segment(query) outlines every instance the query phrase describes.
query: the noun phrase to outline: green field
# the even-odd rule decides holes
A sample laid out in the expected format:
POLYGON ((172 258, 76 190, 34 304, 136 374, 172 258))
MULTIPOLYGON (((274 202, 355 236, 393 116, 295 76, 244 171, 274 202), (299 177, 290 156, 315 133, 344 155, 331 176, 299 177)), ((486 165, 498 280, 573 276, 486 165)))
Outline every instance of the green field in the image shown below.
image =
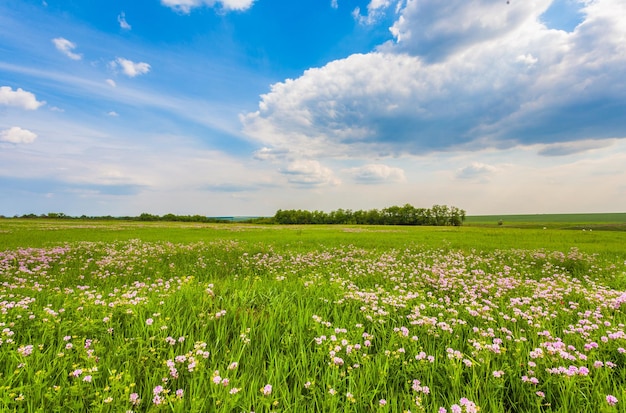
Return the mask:
POLYGON ((525 217, 517 229, 509 217, 500 225, 471 218, 465 227, 272 226, 228 224, 145 223, 109 221, 0 220, 0 411, 35 412, 455 412, 626 412, 626 232, 573 229, 582 223, 617 224, 615 216, 609 221, 532 222, 525 217))
POLYGON ((589 213, 585 214, 538 214, 516 215, 494 215, 468 216, 465 221, 467 225, 478 225, 497 226, 500 221, 502 226, 515 227, 541 227, 545 226, 551 228, 574 229, 618 230, 622 231, 626 231, 626 213, 589 213))

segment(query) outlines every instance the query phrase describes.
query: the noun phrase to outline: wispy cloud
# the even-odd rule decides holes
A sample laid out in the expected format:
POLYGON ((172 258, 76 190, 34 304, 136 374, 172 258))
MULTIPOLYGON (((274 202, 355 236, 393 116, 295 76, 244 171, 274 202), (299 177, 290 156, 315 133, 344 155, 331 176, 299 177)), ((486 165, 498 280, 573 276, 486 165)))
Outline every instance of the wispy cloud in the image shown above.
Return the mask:
POLYGON ((118 15, 117 20, 121 28, 125 30, 131 30, 132 28, 132 26, 127 22, 126 17, 124 12, 122 12, 118 15))
POLYGON ((478 179, 485 180, 491 175, 499 170, 494 166, 478 162, 474 162, 470 165, 466 166, 462 168, 457 171, 456 176, 459 179, 478 179))
POLYGON ((563 156, 582 153, 593 150, 605 148, 612 145, 617 141, 614 139, 607 139, 605 140, 588 140, 573 142, 567 142, 544 145, 538 152, 539 155, 546 156, 563 156))
POLYGON ((391 4, 391 0, 370 0, 370 1, 367 7, 367 11, 365 15, 362 15, 360 7, 357 7, 353 10, 352 15, 355 20, 361 24, 366 25, 371 25, 377 22, 385 13, 391 4))
POLYGON ((290 163, 283 169, 280 172, 285 175, 290 183, 305 186, 337 185, 340 184, 340 180, 335 177, 331 169, 323 166, 316 160, 297 160, 290 163))
POLYGON ((29 130, 23 129, 19 127, 10 127, 12 128, 0 131, 0 141, 5 142, 17 144, 26 144, 33 143, 37 137, 37 135, 29 130))
POLYGON ((246 10, 252 6, 255 0, 161 0, 161 4, 182 13, 187 14, 194 8, 202 6, 215 7, 213 6, 218 5, 223 9, 228 11, 233 10, 241 11, 246 10))
POLYGON ((392 167, 382 164, 368 164, 360 167, 347 169, 345 172, 352 176, 355 181, 359 183, 372 184, 391 182, 402 182, 406 181, 404 170, 400 168, 392 167))
POLYGON ((72 51, 77 47, 76 44, 64 38, 60 37, 52 39, 52 41, 56 48, 62 53, 68 57, 73 60, 81 60, 83 56, 72 51))
POLYGON ((18 107, 27 110, 35 110, 47 103, 44 101, 38 101, 33 93, 24 90, 18 87, 15 91, 9 86, 2 86, 0 89, 0 104, 10 106, 18 107))

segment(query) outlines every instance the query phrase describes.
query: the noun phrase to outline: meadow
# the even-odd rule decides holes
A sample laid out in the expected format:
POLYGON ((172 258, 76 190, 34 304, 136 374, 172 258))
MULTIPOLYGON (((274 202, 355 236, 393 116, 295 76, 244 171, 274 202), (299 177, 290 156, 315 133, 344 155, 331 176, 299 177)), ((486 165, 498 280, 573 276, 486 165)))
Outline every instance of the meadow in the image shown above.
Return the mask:
POLYGON ((235 224, 204 224, 0 219, 0 412, 393 412, 626 412, 626 232, 545 228, 479 227, 273 226, 235 224))

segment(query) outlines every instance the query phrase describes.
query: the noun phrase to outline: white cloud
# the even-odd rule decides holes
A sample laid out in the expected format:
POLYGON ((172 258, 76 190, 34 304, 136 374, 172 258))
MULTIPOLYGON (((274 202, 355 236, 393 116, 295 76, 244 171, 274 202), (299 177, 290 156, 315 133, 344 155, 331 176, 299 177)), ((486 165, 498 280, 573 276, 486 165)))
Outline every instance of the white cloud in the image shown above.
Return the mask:
POLYGON ((468 3, 458 0, 443 3, 433 0, 408 0, 396 21, 396 41, 381 46, 377 52, 353 55, 304 72, 303 76, 274 84, 269 92, 261 96, 258 110, 241 117, 246 134, 266 147, 302 153, 309 157, 375 156, 428 153, 458 149, 505 148, 514 146, 558 143, 626 136, 626 118, 622 115, 626 102, 626 79, 623 75, 626 57, 626 3, 613 0, 597 0, 586 4, 584 21, 571 33, 547 28, 538 18, 549 5, 549 1, 503 3, 487 0, 468 3))
POLYGON ((17 144, 26 143, 24 144, 32 143, 37 138, 36 134, 28 130, 17 127, 10 127, 12 128, 0 131, 0 141, 12 143, 17 144))
POLYGON ((550 1, 513 1, 508 4, 504 1, 480 0, 469 2, 462 0, 449 0, 443 3, 437 0, 407 0, 406 4, 400 11, 400 17, 390 29, 397 42, 397 47, 412 54, 422 56, 429 60, 439 60, 460 49, 499 38, 516 30, 523 25, 537 21, 543 12, 549 7, 550 1))
POLYGON ((136 63, 130 60, 124 58, 118 57, 116 60, 111 62, 111 66, 114 67, 119 66, 122 70, 123 73, 130 77, 134 77, 140 75, 145 74, 149 72, 151 68, 150 64, 144 62, 140 62, 136 63))
POLYGON ((402 182, 406 181, 404 170, 400 168, 392 167, 382 164, 368 164, 360 167, 348 169, 344 171, 353 176, 354 180, 360 183, 366 183, 371 184, 371 183, 394 182, 402 182))
POLYGON ((116 82, 112 79, 106 79, 106 83, 110 85, 112 87, 116 87, 116 82))
POLYGON ((338 0, 331 0, 331 8, 336 9, 338 8, 338 0))
POLYGON ((111 111, 107 113, 108 116, 113 117, 118 117, 119 115, 118 113, 114 111, 111 111))
POLYGON ((57 49, 62 53, 68 57, 73 60, 81 60, 83 56, 72 51, 77 47, 76 44, 64 38, 59 37, 52 39, 52 41, 57 49))
POLYGON ((190 9, 203 6, 213 7, 218 5, 223 9, 229 11, 242 11, 246 10, 252 6, 255 0, 161 0, 161 4, 182 13, 187 14, 192 10, 190 9))
POLYGON ((126 21, 126 17, 124 12, 122 12, 118 15, 117 20, 121 28, 125 30, 131 30, 132 28, 132 26, 126 21))
POLYGON ((10 86, 0 86, 0 104, 17 107, 28 110, 36 110, 47 102, 41 101, 37 101, 36 97, 33 93, 25 91, 18 87, 14 92, 10 86))
POLYGON ((335 177, 331 169, 323 166, 316 160, 297 160, 288 164, 286 168, 282 169, 280 172, 285 175, 290 183, 299 185, 308 186, 335 185, 341 184, 339 180, 335 177))
POLYGON ((355 8, 352 13, 353 18, 361 24, 367 25, 371 25, 375 23, 385 14, 386 10, 391 4, 391 0, 371 0, 367 7, 367 15, 361 15, 361 9, 358 7, 355 8))

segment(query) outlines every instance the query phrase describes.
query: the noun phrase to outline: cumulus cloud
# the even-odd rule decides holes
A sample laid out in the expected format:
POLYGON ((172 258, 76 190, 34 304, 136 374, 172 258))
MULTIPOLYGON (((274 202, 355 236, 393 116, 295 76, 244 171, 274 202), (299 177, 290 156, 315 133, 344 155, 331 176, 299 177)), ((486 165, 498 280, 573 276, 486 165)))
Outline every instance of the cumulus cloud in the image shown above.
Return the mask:
POLYGON ((0 141, 12 143, 17 144, 26 144, 34 142, 38 135, 28 130, 17 127, 10 127, 12 128, 0 131, 0 141))
POLYGON ((131 30, 132 28, 132 26, 126 21, 126 17, 124 12, 122 12, 118 15, 117 20, 121 28, 125 30, 131 30))
POLYGON ((0 104, 9 106, 13 106, 28 110, 36 110, 47 102, 41 101, 37 101, 36 97, 33 93, 25 91, 19 87, 15 91, 9 86, 0 86, 0 104))
POLYGON ((472 164, 457 170, 456 177, 459 179, 477 179, 486 180, 488 176, 489 176, 498 171, 498 169, 494 166, 478 162, 473 162, 472 164))
POLYGON ((538 21, 540 16, 546 11, 551 2, 546 0, 540 1, 515 1, 509 2, 489 0, 478 0, 470 2, 459 0, 449 0, 445 2, 434 0, 408 0, 400 12, 400 16, 390 29, 396 40, 397 46, 400 50, 432 60, 441 59, 458 50, 499 38, 520 28, 522 25, 538 21))
POLYGON ((297 160, 290 163, 283 169, 280 172, 285 175, 290 183, 305 186, 337 185, 341 183, 334 175, 331 169, 323 166, 316 160, 297 160))
POLYGON ((124 74, 130 77, 135 77, 139 75, 145 74, 149 72, 151 68, 150 64, 144 62, 140 62, 136 63, 130 60, 124 58, 118 57, 116 60, 111 62, 111 67, 117 67, 119 66, 124 74))
POLYGON ((347 169, 345 172, 351 175, 356 182, 370 184, 389 182, 404 182, 406 179, 404 172, 402 169, 381 164, 368 164, 360 167, 347 169))
MULTIPOLYGON (((622 115, 626 102, 626 42, 626 3, 616 0, 598 0, 583 3, 584 21, 571 33, 546 27, 540 17, 551 1, 503 2, 493 0, 465 1, 407 0, 393 25, 394 41, 380 46, 376 52, 352 55, 306 71, 302 76, 274 84, 268 93, 261 96, 258 109, 241 117, 245 134, 268 148, 303 152, 311 157, 332 156, 420 154, 460 149, 506 148, 521 145, 548 144, 626 136, 626 118, 622 115)), ((386 1, 371 4, 385 6, 386 1)))
POLYGON ((64 38, 60 37, 52 39, 52 41, 56 48, 62 53, 68 57, 73 60, 81 60, 83 56, 72 51, 77 47, 76 44, 64 38))
POLYGON ((118 113, 114 111, 111 111, 107 113, 108 116, 113 117, 118 117, 119 115, 118 113))
POLYGON ((194 8, 203 6, 214 7, 218 4, 223 10, 230 11, 242 11, 246 10, 252 6, 255 0, 161 0, 161 4, 182 13, 187 14, 194 8))

